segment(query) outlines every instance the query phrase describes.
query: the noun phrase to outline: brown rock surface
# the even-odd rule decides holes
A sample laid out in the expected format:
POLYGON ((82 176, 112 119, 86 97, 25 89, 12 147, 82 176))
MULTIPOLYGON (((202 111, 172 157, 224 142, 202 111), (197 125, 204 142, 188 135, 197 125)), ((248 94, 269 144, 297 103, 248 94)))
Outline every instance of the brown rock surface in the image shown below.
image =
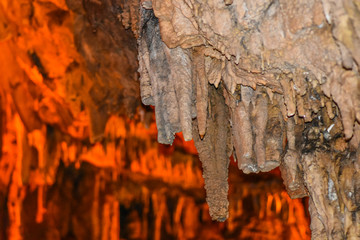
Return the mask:
POLYGON ((197 113, 200 135, 205 133, 205 115, 212 114, 212 107, 205 107, 211 98, 203 104, 203 92, 198 80, 199 72, 215 87, 224 85, 226 102, 229 107, 234 146, 239 168, 246 173, 270 170, 281 163, 282 175, 289 194, 293 197, 303 197, 310 193, 312 217, 320 219, 312 222, 313 239, 321 238, 335 239, 360 237, 356 232, 357 220, 339 221, 347 217, 346 211, 359 211, 349 201, 349 197, 336 197, 345 189, 357 189, 356 171, 342 176, 343 167, 349 157, 339 157, 359 155, 358 127, 360 103, 359 49, 360 7, 357 1, 322 1, 318 0, 300 1, 266 1, 262 0, 250 1, 244 0, 224 1, 220 0, 202 1, 169 0, 165 1, 153 0, 152 7, 155 15, 159 20, 161 39, 169 48, 182 48, 193 52, 192 60, 196 69, 192 79, 193 84, 198 86, 195 90, 197 113), (205 70, 201 70, 204 61, 199 54, 205 55, 205 70))

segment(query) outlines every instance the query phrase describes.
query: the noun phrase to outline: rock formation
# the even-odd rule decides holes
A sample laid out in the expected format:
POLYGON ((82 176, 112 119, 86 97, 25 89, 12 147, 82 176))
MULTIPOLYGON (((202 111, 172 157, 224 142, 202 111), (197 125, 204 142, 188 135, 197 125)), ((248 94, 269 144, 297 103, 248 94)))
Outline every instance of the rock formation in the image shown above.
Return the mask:
POLYGON ((204 168, 205 188, 212 218, 221 221, 227 216, 226 207, 227 176, 226 172, 229 156, 234 148, 233 156, 238 162, 238 167, 246 173, 272 170, 279 165, 288 192, 292 198, 310 196, 312 239, 356 239, 360 237, 358 187, 359 154, 360 88, 359 66, 360 26, 360 4, 353 0, 334 1, 328 0, 290 1, 281 0, 233 1, 212 0, 206 1, 169 0, 165 1, 154 0, 142 2, 139 32, 140 85, 144 104, 153 104, 157 113, 158 141, 164 143, 172 143, 174 132, 183 131, 187 140, 191 136, 188 132, 191 118, 195 118, 192 135, 204 168), (165 101, 147 101, 160 95, 165 101), (225 100, 228 110, 218 111, 225 100), (165 52, 175 52, 166 56, 165 52), (173 85, 177 81, 181 86, 173 85))
MULTIPOLYGON (((193 139, 201 162, 207 201, 212 219, 222 221, 228 218, 229 235, 239 233, 240 229, 234 222, 236 216, 240 217, 245 203, 257 201, 262 208, 253 210, 268 228, 271 218, 287 222, 285 227, 300 239, 306 237, 306 232, 294 216, 294 209, 301 211, 299 199, 294 205, 283 191, 272 185, 263 187, 273 194, 249 193, 251 176, 246 178, 243 191, 231 185, 240 178, 230 177, 230 187, 227 179, 231 156, 244 173, 268 172, 279 166, 287 192, 291 198, 309 197, 312 239, 360 239, 360 149, 360 3, 355 0, 224 0, 113 0, 5 0, 0 3, 0 70, 1 74, 0 99, 0 144, 2 148, 0 164, 0 217, 6 220, 0 235, 0 239, 29 239, 30 219, 35 217, 38 229, 49 228, 45 235, 36 235, 36 239, 118 239, 119 212, 130 200, 122 196, 139 200, 143 215, 135 211, 128 215, 136 225, 122 228, 125 232, 134 230, 139 223, 145 229, 151 216, 154 220, 154 239, 160 239, 163 227, 170 236, 185 239, 205 236, 195 234, 196 224, 190 226, 181 218, 202 219, 200 212, 206 209, 202 204, 202 197, 192 191, 201 185, 199 166, 183 155, 176 160, 162 155, 154 141, 155 127, 152 123, 152 108, 140 106, 140 96, 143 104, 154 106, 158 143, 172 144, 180 131, 187 142, 193 139), (151 183, 159 179, 166 185, 176 186, 174 201, 164 198, 162 187, 156 188, 151 183), (129 192, 126 186, 121 186, 121 178, 130 178, 138 192, 120 195, 117 191, 129 192), (176 214, 169 217, 167 209, 176 204, 176 214), (90 226, 80 226, 85 216, 92 220, 90 226), (150 183, 142 180, 142 176, 149 177, 150 183), (238 194, 242 201, 231 200, 238 194), (79 196, 78 202, 69 192, 79 196), (172 223, 165 226, 163 218, 172 223), (72 223, 65 226, 60 221, 72 223), (31 215, 23 215, 26 209, 31 215), (70 186, 77 181, 80 185, 70 186)), ((267 234, 250 232, 262 223, 250 221, 241 233, 241 237, 261 238, 270 235, 288 237, 281 229, 267 234)), ((195 151, 181 141, 182 151, 195 151)), ((135 231, 134 238, 146 238, 135 231)), ((296 213, 299 220, 304 218, 304 213, 296 213)))

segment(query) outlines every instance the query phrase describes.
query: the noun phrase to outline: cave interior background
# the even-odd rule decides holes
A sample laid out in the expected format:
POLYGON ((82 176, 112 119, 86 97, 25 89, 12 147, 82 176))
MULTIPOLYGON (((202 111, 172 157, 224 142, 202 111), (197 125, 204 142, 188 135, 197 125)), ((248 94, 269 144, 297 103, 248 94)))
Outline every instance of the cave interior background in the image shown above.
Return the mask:
POLYGON ((310 0, 306 1, 264 0, 161 1, 117 0, 2 0, 0 4, 0 147, 0 240, 43 239, 264 239, 358 239, 360 235, 359 209, 360 205, 359 145, 360 139, 360 80, 358 67, 360 60, 360 3, 352 0, 310 0))

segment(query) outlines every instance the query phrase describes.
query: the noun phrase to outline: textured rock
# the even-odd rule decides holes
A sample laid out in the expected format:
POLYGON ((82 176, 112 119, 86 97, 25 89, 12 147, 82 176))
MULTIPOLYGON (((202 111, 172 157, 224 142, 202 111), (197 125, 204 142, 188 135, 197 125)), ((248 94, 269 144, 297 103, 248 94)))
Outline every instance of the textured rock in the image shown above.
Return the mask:
POLYGON ((232 153, 232 144, 228 110, 222 92, 223 88, 220 86, 217 90, 212 86, 205 84, 209 89, 209 109, 211 109, 211 113, 207 116, 207 130, 206 134, 203 138, 197 135, 199 128, 197 123, 194 123, 193 131, 194 133, 194 142, 198 152, 203 168, 203 176, 205 181, 206 199, 209 206, 209 210, 211 218, 218 221, 224 221, 229 217, 228 208, 228 174, 229 158, 232 153))
POLYGON ((301 154, 298 150, 296 146, 299 145, 299 140, 302 134, 304 126, 300 123, 296 126, 293 118, 289 118, 287 124, 286 128, 287 134, 288 148, 286 152, 281 165, 280 168, 285 185, 289 194, 293 198, 299 198, 307 196, 307 191, 304 185, 303 174, 301 162, 301 154))
MULTIPOLYGON (((195 86, 192 99, 196 98, 196 114, 199 133, 202 138, 208 131, 207 116, 212 114, 213 108, 208 105, 212 100, 204 88, 204 80, 216 87, 222 86, 230 114, 235 158, 238 162, 238 167, 246 173, 272 170, 280 164, 285 185, 291 197, 304 197, 309 193, 311 200, 311 207, 313 238, 339 239, 345 236, 354 237, 357 221, 341 223, 340 219, 346 219, 347 211, 358 211, 348 197, 338 197, 341 191, 357 188, 357 178, 353 172, 349 172, 347 178, 341 175, 343 165, 347 160, 335 160, 342 156, 359 156, 359 135, 358 126, 360 105, 359 48, 359 4, 355 1, 322 1, 318 0, 298 1, 248 1, 244 0, 224 1, 220 0, 202 1, 169 0, 165 1, 153 0, 152 7, 155 15, 159 20, 161 39, 169 48, 182 48, 192 53, 192 60, 194 69, 191 84, 195 86)), ((197 141, 197 147, 203 149, 211 143, 197 141)), ((211 210, 215 207, 209 202, 211 210)), ((162 106, 155 104, 155 109, 162 106)), ((177 66, 169 65, 170 69, 177 66)))
POLYGON ((232 125, 234 145, 236 156, 238 163, 238 167, 246 173, 255 172, 259 172, 258 167, 254 160, 253 146, 254 142, 250 118, 250 102, 251 98, 254 93, 250 87, 245 87, 243 86, 240 93, 241 101, 239 102, 235 99, 232 114, 232 125))
POLYGON ((139 41, 139 60, 140 66, 139 71, 141 76, 140 80, 141 90, 141 94, 144 104, 153 104, 156 106, 162 106, 155 109, 156 120, 158 128, 158 141, 161 143, 171 144, 174 138, 174 134, 178 132, 183 131, 184 138, 188 141, 192 139, 191 126, 192 117, 196 113, 193 109, 193 92, 194 84, 192 81, 192 65, 189 52, 180 48, 170 49, 161 41, 158 21, 151 10, 142 9, 142 23, 139 41))

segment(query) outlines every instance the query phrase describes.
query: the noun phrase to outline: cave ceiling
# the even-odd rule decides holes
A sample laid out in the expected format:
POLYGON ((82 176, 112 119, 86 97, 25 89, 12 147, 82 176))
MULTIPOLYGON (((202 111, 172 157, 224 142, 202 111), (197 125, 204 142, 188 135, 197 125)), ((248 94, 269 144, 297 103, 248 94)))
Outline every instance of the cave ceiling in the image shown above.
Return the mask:
MULTIPOLYGON (((0 166, 2 172, 0 185, 14 202, 8 206, 16 218, 17 195, 22 184, 38 186, 53 184, 60 160, 66 164, 87 161, 97 166, 117 169, 120 163, 108 156, 115 156, 118 147, 104 144, 104 139, 117 139, 131 132, 141 139, 141 130, 156 134, 158 143, 173 144, 176 134, 181 132, 185 141, 193 141, 196 148, 188 147, 188 151, 197 151, 201 164, 210 216, 213 220, 224 221, 229 218, 228 171, 231 157, 245 174, 267 172, 279 167, 287 192, 291 198, 309 197, 312 239, 360 239, 360 75, 360 3, 356 0, 210 0, 206 1, 190 0, 82 0, 25 0, 17 1, 5 0, 0 3, 0 51, 2 134, 2 152, 0 166), (158 133, 154 129, 153 110, 158 133)), ((15 219, 9 229, 12 234, 18 234, 15 219)))
POLYGON ((177 131, 182 131, 186 140, 193 139, 203 165, 206 192, 212 218, 221 221, 227 218, 227 171, 230 155, 234 156, 240 169, 247 173, 267 172, 279 166, 288 192, 292 198, 310 196, 312 239, 331 239, 358 238, 357 199, 359 160, 359 93, 360 87, 359 68, 359 3, 355 1, 205 1, 155 1, 142 3, 138 44, 141 97, 144 104, 155 105, 156 121, 159 130, 158 142, 171 144, 177 131))

